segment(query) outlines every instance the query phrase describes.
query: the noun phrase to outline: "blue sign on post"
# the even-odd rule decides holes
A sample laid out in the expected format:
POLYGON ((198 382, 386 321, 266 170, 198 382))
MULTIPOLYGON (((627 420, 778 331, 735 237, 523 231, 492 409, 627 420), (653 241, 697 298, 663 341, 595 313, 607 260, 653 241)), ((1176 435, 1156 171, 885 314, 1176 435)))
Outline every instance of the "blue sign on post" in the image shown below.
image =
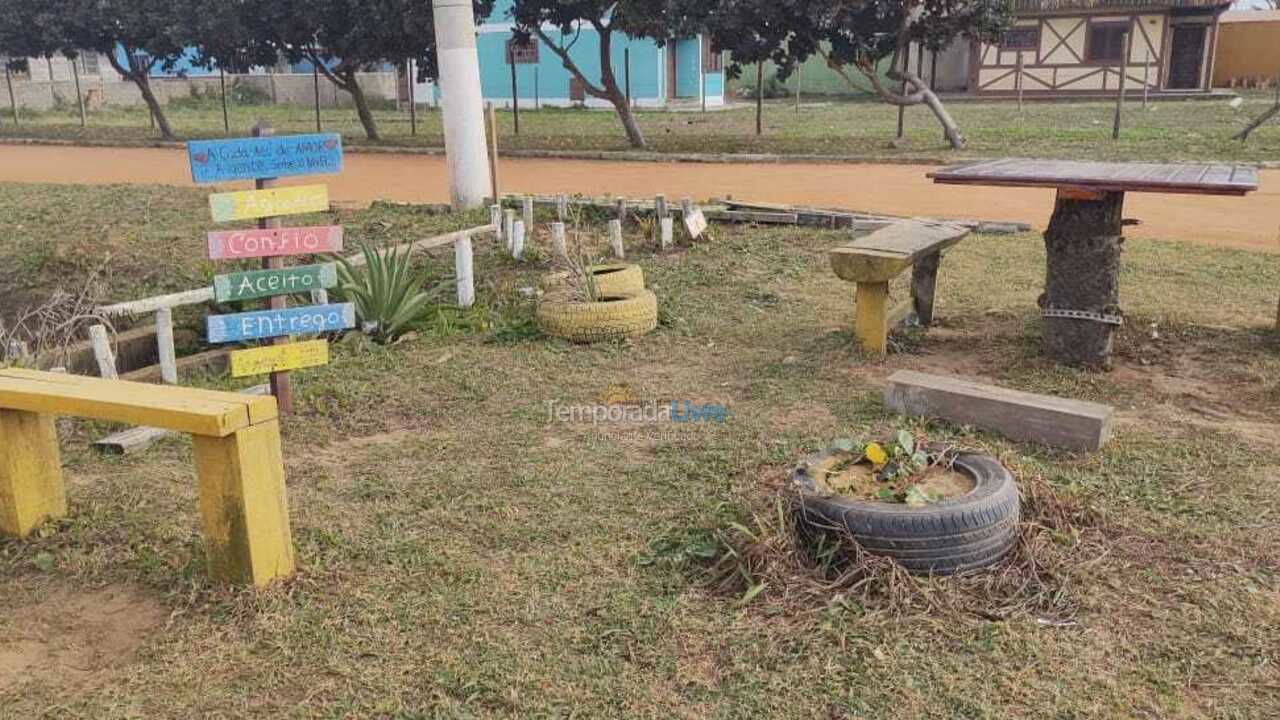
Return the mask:
POLYGON ((187 144, 193 181, 200 184, 303 175, 340 173, 343 168, 343 152, 341 135, 329 133, 207 141, 194 141, 187 144))
POLYGON ((292 335, 311 334, 354 328, 356 323, 354 304, 343 303, 251 312, 207 317, 207 340, 212 343, 225 343, 292 335))

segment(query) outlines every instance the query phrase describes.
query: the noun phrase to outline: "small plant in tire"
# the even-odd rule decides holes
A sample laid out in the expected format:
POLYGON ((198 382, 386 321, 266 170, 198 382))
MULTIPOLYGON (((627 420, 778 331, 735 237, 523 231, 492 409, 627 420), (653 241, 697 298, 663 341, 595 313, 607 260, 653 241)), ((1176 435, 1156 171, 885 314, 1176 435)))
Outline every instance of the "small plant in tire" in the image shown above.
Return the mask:
POLYGON ((924 442, 906 430, 899 430, 890 440, 860 444, 849 438, 841 438, 831 442, 832 460, 818 468, 818 487, 829 489, 834 494, 844 494, 857 489, 855 485, 858 475, 849 470, 864 465, 863 475, 868 475, 875 486, 869 499, 918 506, 943 499, 943 494, 919 481, 934 468, 950 470, 946 450, 927 450, 924 442))
POLYGON ((830 448, 810 456, 793 469, 791 479, 800 496, 799 521, 809 536, 834 534, 854 541, 868 554, 890 557, 912 574, 946 575, 979 569, 997 563, 1017 545, 1020 515, 1020 494, 1011 473, 992 456, 926 443, 904 430, 888 441, 860 444, 848 439, 835 440, 830 448))

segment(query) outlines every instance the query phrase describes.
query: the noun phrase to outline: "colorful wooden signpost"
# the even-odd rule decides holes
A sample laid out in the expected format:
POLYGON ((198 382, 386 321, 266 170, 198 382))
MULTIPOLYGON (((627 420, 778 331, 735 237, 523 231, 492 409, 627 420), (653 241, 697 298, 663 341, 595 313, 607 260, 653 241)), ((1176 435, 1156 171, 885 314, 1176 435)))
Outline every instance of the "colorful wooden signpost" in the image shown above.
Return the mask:
POLYGON ((288 338, 354 328, 356 323, 354 304, 346 303, 287 308, 287 295, 319 291, 337 286, 337 271, 333 263, 285 267, 284 257, 341 251, 344 233, 339 226, 280 228, 279 216, 328 211, 330 205, 326 185, 275 187, 278 177, 340 172, 343 164, 341 138, 335 135, 274 136, 273 129, 259 125, 251 138, 190 143, 189 152, 193 178, 198 184, 253 179, 256 190, 210 194, 209 203, 214 221, 259 220, 257 229, 221 231, 208 233, 208 256, 214 260, 262 259, 263 270, 230 273, 214 277, 214 294, 219 302, 269 299, 270 309, 207 317, 207 336, 211 344, 266 340, 267 346, 231 352, 230 361, 233 377, 268 373, 282 415, 291 412, 291 389, 287 371, 328 363, 328 346, 324 339, 292 344, 288 338))
POLYGON ((242 272, 217 276, 214 281, 215 299, 219 302, 241 301, 291 293, 308 293, 315 290, 328 289, 337 286, 337 270, 335 262, 324 264, 242 272))
POLYGON ((231 356, 230 368, 232 377, 245 377, 325 365, 329 363, 329 353, 328 342, 324 340, 310 341, 268 346, 234 352, 231 356))
POLYGON ((321 185, 300 186, 211 194, 209 200, 213 220, 217 222, 262 218, 327 211, 329 206, 327 186, 321 185))
POLYGON ((207 317, 208 340, 213 343, 225 343, 335 331, 353 328, 355 324, 354 304, 349 303, 256 311, 207 317))
POLYGON ((343 150, 341 136, 334 134, 314 134, 310 135, 275 136, 214 141, 194 141, 187 145, 193 181, 200 184, 216 183, 249 179, 275 178, 290 176, 340 173, 343 168, 343 150))
POLYGON ((218 231, 208 233, 208 257, 215 260, 229 260, 287 256, 312 253, 336 253, 342 251, 344 246, 343 228, 336 226, 218 231))

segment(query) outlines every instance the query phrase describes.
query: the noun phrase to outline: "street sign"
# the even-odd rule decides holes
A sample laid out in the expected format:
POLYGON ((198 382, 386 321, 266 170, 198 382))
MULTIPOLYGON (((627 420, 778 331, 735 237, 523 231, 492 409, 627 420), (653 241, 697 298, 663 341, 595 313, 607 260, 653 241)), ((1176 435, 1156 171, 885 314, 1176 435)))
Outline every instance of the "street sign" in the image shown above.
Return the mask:
POLYGON ((303 135, 256 137, 209 141, 193 141, 188 143, 188 153, 193 181, 199 184, 304 175, 340 173, 343 168, 343 150, 341 137, 336 134, 310 134, 303 135))
POLYGON ((326 332, 354 328, 356 323, 354 305, 350 303, 318 305, 284 309, 277 309, 207 317, 207 335, 209 343, 226 343, 283 336, 326 332))
POLYGON ((331 288, 337 285, 337 269, 335 263, 321 264, 232 273, 214 277, 215 299, 219 302, 240 301, 331 288))
POLYGON ((335 253, 343 250, 344 231, 340 226, 309 227, 270 229, 252 229, 208 232, 208 257, 213 260, 230 260, 323 253, 335 253))
POLYGON ((232 377, 244 377, 325 365, 329 362, 329 349, 328 342, 324 340, 312 341, 264 346, 246 350, 238 350, 230 353, 230 368, 232 377))
POLYGON ((328 188, 324 185, 309 185, 258 190, 211 194, 209 200, 213 221, 220 222, 327 211, 329 207, 328 188))

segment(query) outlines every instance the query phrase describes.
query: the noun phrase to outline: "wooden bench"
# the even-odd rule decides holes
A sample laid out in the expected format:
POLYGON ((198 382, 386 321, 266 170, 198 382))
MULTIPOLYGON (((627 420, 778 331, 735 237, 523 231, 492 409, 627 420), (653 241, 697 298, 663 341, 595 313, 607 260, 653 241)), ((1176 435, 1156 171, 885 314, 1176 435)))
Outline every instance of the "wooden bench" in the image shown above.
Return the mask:
POLYGON ((888 331, 913 311, 923 326, 932 324, 936 279, 942 251, 963 239, 970 231, 966 228, 950 224, 914 221, 902 221, 875 231, 850 243, 830 250, 830 260, 835 274, 844 280, 856 283, 855 334, 866 351, 882 355, 886 352, 888 331), (893 308, 889 308, 889 282, 909 267, 913 268, 912 299, 893 308))
POLYGON ((285 490, 276 398, 16 369, 0 369, 0 533, 23 538, 44 522, 67 514, 54 417, 71 416, 162 428, 192 435, 209 575, 220 581, 261 585, 294 572, 294 557, 285 490))

